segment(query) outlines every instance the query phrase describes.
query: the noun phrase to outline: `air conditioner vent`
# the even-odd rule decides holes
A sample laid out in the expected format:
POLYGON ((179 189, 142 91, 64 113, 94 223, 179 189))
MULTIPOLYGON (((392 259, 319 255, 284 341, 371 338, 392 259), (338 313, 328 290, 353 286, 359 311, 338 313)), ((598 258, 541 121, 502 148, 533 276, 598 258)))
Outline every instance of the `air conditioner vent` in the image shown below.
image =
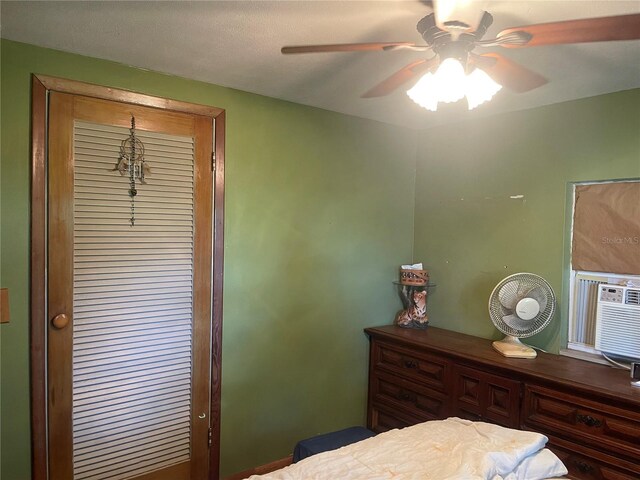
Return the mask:
POLYGON ((628 305, 639 305, 640 307, 640 290, 627 289, 626 294, 626 298, 625 303, 628 305))
POLYGON ((595 347, 602 352, 613 355, 636 360, 640 359, 640 290, 618 285, 599 285, 599 291, 596 321, 595 347))

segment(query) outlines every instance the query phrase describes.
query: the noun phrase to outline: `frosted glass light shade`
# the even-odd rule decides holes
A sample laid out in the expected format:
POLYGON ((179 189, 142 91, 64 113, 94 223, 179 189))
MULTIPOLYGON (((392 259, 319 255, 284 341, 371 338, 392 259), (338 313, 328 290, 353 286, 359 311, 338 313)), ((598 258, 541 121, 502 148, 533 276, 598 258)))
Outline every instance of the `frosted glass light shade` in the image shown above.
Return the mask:
POLYGON ((446 58, 440 65, 437 70, 435 75, 436 87, 439 93, 439 101, 447 103, 455 102, 463 98, 465 94, 466 86, 465 73, 461 63, 453 58, 446 58))
POLYGON ((434 74, 428 73, 421 78, 407 93, 410 98, 419 105, 432 111, 436 111, 438 102, 450 103, 458 101, 464 97, 466 88, 466 80, 463 67, 460 62, 452 58, 447 58, 440 65, 434 74))
POLYGON ((425 74, 411 89, 407 91, 407 95, 417 104, 431 111, 436 111, 439 102, 449 103, 458 101, 466 96, 470 110, 491 99, 502 87, 494 81, 483 71, 477 68, 467 77, 460 62, 452 58, 446 58, 439 66, 435 74, 429 73, 425 74))
POLYGON ((437 105, 439 101, 434 75, 429 72, 422 77, 411 89, 407 91, 407 95, 416 103, 422 107, 435 112, 437 109, 437 105))
POLYGON ((487 73, 480 69, 476 68, 466 78, 466 91, 465 95, 467 99, 469 111, 470 110, 485 102, 488 101, 503 87, 491 79, 487 73))

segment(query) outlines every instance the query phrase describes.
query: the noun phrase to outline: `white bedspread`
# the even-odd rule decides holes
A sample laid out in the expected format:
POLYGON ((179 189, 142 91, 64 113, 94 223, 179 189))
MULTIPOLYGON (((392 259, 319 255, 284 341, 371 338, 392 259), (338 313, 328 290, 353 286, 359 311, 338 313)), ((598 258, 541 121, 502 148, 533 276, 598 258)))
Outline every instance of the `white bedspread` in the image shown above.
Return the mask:
POLYGON ((538 480, 566 474, 566 470, 551 452, 543 448, 547 441, 546 437, 538 433, 513 430, 486 423, 450 418, 446 420, 428 422, 399 430, 393 430, 336 450, 315 455, 283 469, 265 475, 249 477, 253 480, 389 480, 538 480), (549 468, 550 463, 557 462, 555 468, 549 468))

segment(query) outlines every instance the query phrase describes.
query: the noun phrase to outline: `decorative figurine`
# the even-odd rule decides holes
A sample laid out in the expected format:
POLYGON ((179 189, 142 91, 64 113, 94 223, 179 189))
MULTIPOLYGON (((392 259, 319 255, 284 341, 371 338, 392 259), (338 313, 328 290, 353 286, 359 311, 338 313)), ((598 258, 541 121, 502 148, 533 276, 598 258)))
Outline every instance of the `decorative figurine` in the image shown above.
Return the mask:
POLYGON ((395 318, 395 322, 398 326, 409 327, 416 325, 417 326, 426 326, 428 322, 428 317, 426 311, 427 290, 423 289, 421 290, 414 290, 411 296, 410 305, 405 309, 399 311, 395 318))
POLYGON ((418 263, 411 265, 402 265, 400 268, 399 282, 394 282, 398 289, 398 293, 402 301, 403 309, 396 314, 395 321, 396 325, 403 327, 425 329, 428 324, 428 318, 426 310, 428 291, 436 285, 429 282, 429 275, 428 271, 423 269, 423 263, 418 263))

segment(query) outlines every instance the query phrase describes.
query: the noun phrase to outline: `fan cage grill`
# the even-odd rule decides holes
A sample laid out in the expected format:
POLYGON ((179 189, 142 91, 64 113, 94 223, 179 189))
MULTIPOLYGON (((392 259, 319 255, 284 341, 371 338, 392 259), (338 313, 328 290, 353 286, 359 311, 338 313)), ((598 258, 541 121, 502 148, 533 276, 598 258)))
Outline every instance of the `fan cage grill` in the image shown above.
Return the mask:
POLYGON ((544 329, 551 321, 555 312, 556 304, 556 297, 554 292, 549 283, 544 279, 538 275, 527 273, 516 273, 505 278, 495 287, 490 296, 489 301, 489 311, 491 320, 499 331, 503 334, 519 338, 526 338, 535 335, 544 329), (518 291, 530 291, 536 288, 542 289, 548 301, 544 309, 539 312, 531 321, 526 330, 515 329, 505 323, 502 318, 507 315, 514 313, 502 305, 499 298, 499 291, 510 282, 518 282, 518 291))

